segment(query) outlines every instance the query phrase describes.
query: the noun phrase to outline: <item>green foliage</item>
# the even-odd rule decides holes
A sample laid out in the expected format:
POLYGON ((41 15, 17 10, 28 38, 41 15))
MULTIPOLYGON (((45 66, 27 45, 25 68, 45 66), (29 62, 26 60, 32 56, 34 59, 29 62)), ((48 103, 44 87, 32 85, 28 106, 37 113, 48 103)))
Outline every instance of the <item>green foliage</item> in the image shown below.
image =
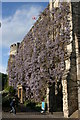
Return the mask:
POLYGON ((9 77, 8 79, 8 75, 7 74, 6 81, 4 87, 5 90, 9 85, 8 82, 9 77))
POLYGON ((38 103, 28 100, 27 99, 24 103, 24 104, 26 107, 35 111, 41 111, 41 105, 42 104, 38 103))
POLYGON ((24 102, 24 105, 28 107, 34 108, 36 105, 36 103, 29 100, 28 100, 24 102))
MULTIPOLYGON (((7 86, 8 88, 8 78, 7 74, 0 73, 0 85, 3 85, 2 86, 2 90, 4 90, 7 86)), ((1 86, 0 87, 1 89, 1 86)))
MULTIPOLYGON (((40 104, 43 104, 39 102, 39 103, 37 102, 33 102, 29 100, 28 100, 24 102, 24 106, 25 106, 30 109, 30 108, 36 111, 40 111, 39 112, 41 111, 41 107, 42 105, 40 104)), ((45 103, 45 112, 47 109, 47 103, 45 103)))
POLYGON ((11 96, 10 98, 8 94, 3 94, 2 97, 2 107, 9 107, 10 106, 10 102, 11 96))
MULTIPOLYGON (((6 108, 10 108, 10 103, 13 98, 17 99, 16 100, 16 106, 18 106, 19 101, 18 97, 12 94, 9 94, 11 93, 6 90, 6 92, 3 92, 2 95, 2 107, 5 108, 6 111, 6 108)), ((10 90, 9 87, 8 89, 10 90)))
POLYGON ((6 88, 6 92, 7 90, 10 95, 15 95, 16 91, 12 86, 10 86, 6 88))

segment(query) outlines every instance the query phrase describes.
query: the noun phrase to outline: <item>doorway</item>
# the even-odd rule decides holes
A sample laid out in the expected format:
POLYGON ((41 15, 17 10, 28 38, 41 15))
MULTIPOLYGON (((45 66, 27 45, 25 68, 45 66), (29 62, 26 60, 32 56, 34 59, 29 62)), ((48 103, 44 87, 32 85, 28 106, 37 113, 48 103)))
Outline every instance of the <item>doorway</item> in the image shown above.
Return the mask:
POLYGON ((54 84, 53 82, 53 85, 49 87, 49 112, 62 112, 63 110, 63 97, 62 90, 62 86, 61 82, 57 82, 57 87, 55 82, 54 84))

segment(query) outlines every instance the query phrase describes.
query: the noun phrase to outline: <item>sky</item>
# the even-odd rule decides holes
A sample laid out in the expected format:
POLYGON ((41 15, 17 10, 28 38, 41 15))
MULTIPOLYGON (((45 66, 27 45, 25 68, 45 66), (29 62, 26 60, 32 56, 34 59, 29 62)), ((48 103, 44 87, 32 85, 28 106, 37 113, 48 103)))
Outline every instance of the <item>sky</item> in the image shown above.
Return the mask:
MULTIPOLYGON (((41 12, 47 7, 48 3, 49 2, 2 2, 2 42, 1 40, 1 36, 0 39, 0 55, 1 53, 1 47, 2 49, 2 58, 0 60, 0 72, 5 73, 6 73, 7 66, 10 52, 10 45, 18 42, 21 42, 25 36, 29 31, 36 21, 37 20, 33 20, 32 17, 34 16, 38 19, 40 12, 41 12)), ((0 11, 1 9, 1 4, 0 6, 0 11)), ((0 18, 1 20, 1 16, 0 18)), ((1 27, 0 30, 1 31, 1 27)), ((1 35, 1 32, 0 33, 1 35)))

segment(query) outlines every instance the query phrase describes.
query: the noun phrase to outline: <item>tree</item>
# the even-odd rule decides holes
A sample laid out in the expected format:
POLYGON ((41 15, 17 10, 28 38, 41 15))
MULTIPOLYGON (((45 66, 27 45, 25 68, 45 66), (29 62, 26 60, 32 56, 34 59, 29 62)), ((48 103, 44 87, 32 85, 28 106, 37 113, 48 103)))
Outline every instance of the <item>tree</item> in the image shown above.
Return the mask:
POLYGON ((1 86, 0 87, 1 89, 2 87, 2 90, 6 89, 4 88, 8 86, 8 78, 7 74, 1 73, 0 74, 0 85, 3 85, 1 86))

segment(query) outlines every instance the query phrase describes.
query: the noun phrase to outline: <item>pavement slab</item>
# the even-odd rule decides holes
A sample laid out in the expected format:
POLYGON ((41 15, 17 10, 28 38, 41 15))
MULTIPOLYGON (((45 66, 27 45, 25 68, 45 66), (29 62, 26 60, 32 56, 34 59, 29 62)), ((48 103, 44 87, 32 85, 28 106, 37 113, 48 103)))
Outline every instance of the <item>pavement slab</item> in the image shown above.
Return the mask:
POLYGON ((12 114, 14 113, 8 113, 10 112, 6 113, 8 112, 3 112, 2 114, 2 118, 64 118, 62 111, 61 113, 45 114, 46 113, 42 114, 38 112, 39 113, 28 113, 30 112, 26 113, 27 112, 21 113, 16 113, 16 115, 12 114))

